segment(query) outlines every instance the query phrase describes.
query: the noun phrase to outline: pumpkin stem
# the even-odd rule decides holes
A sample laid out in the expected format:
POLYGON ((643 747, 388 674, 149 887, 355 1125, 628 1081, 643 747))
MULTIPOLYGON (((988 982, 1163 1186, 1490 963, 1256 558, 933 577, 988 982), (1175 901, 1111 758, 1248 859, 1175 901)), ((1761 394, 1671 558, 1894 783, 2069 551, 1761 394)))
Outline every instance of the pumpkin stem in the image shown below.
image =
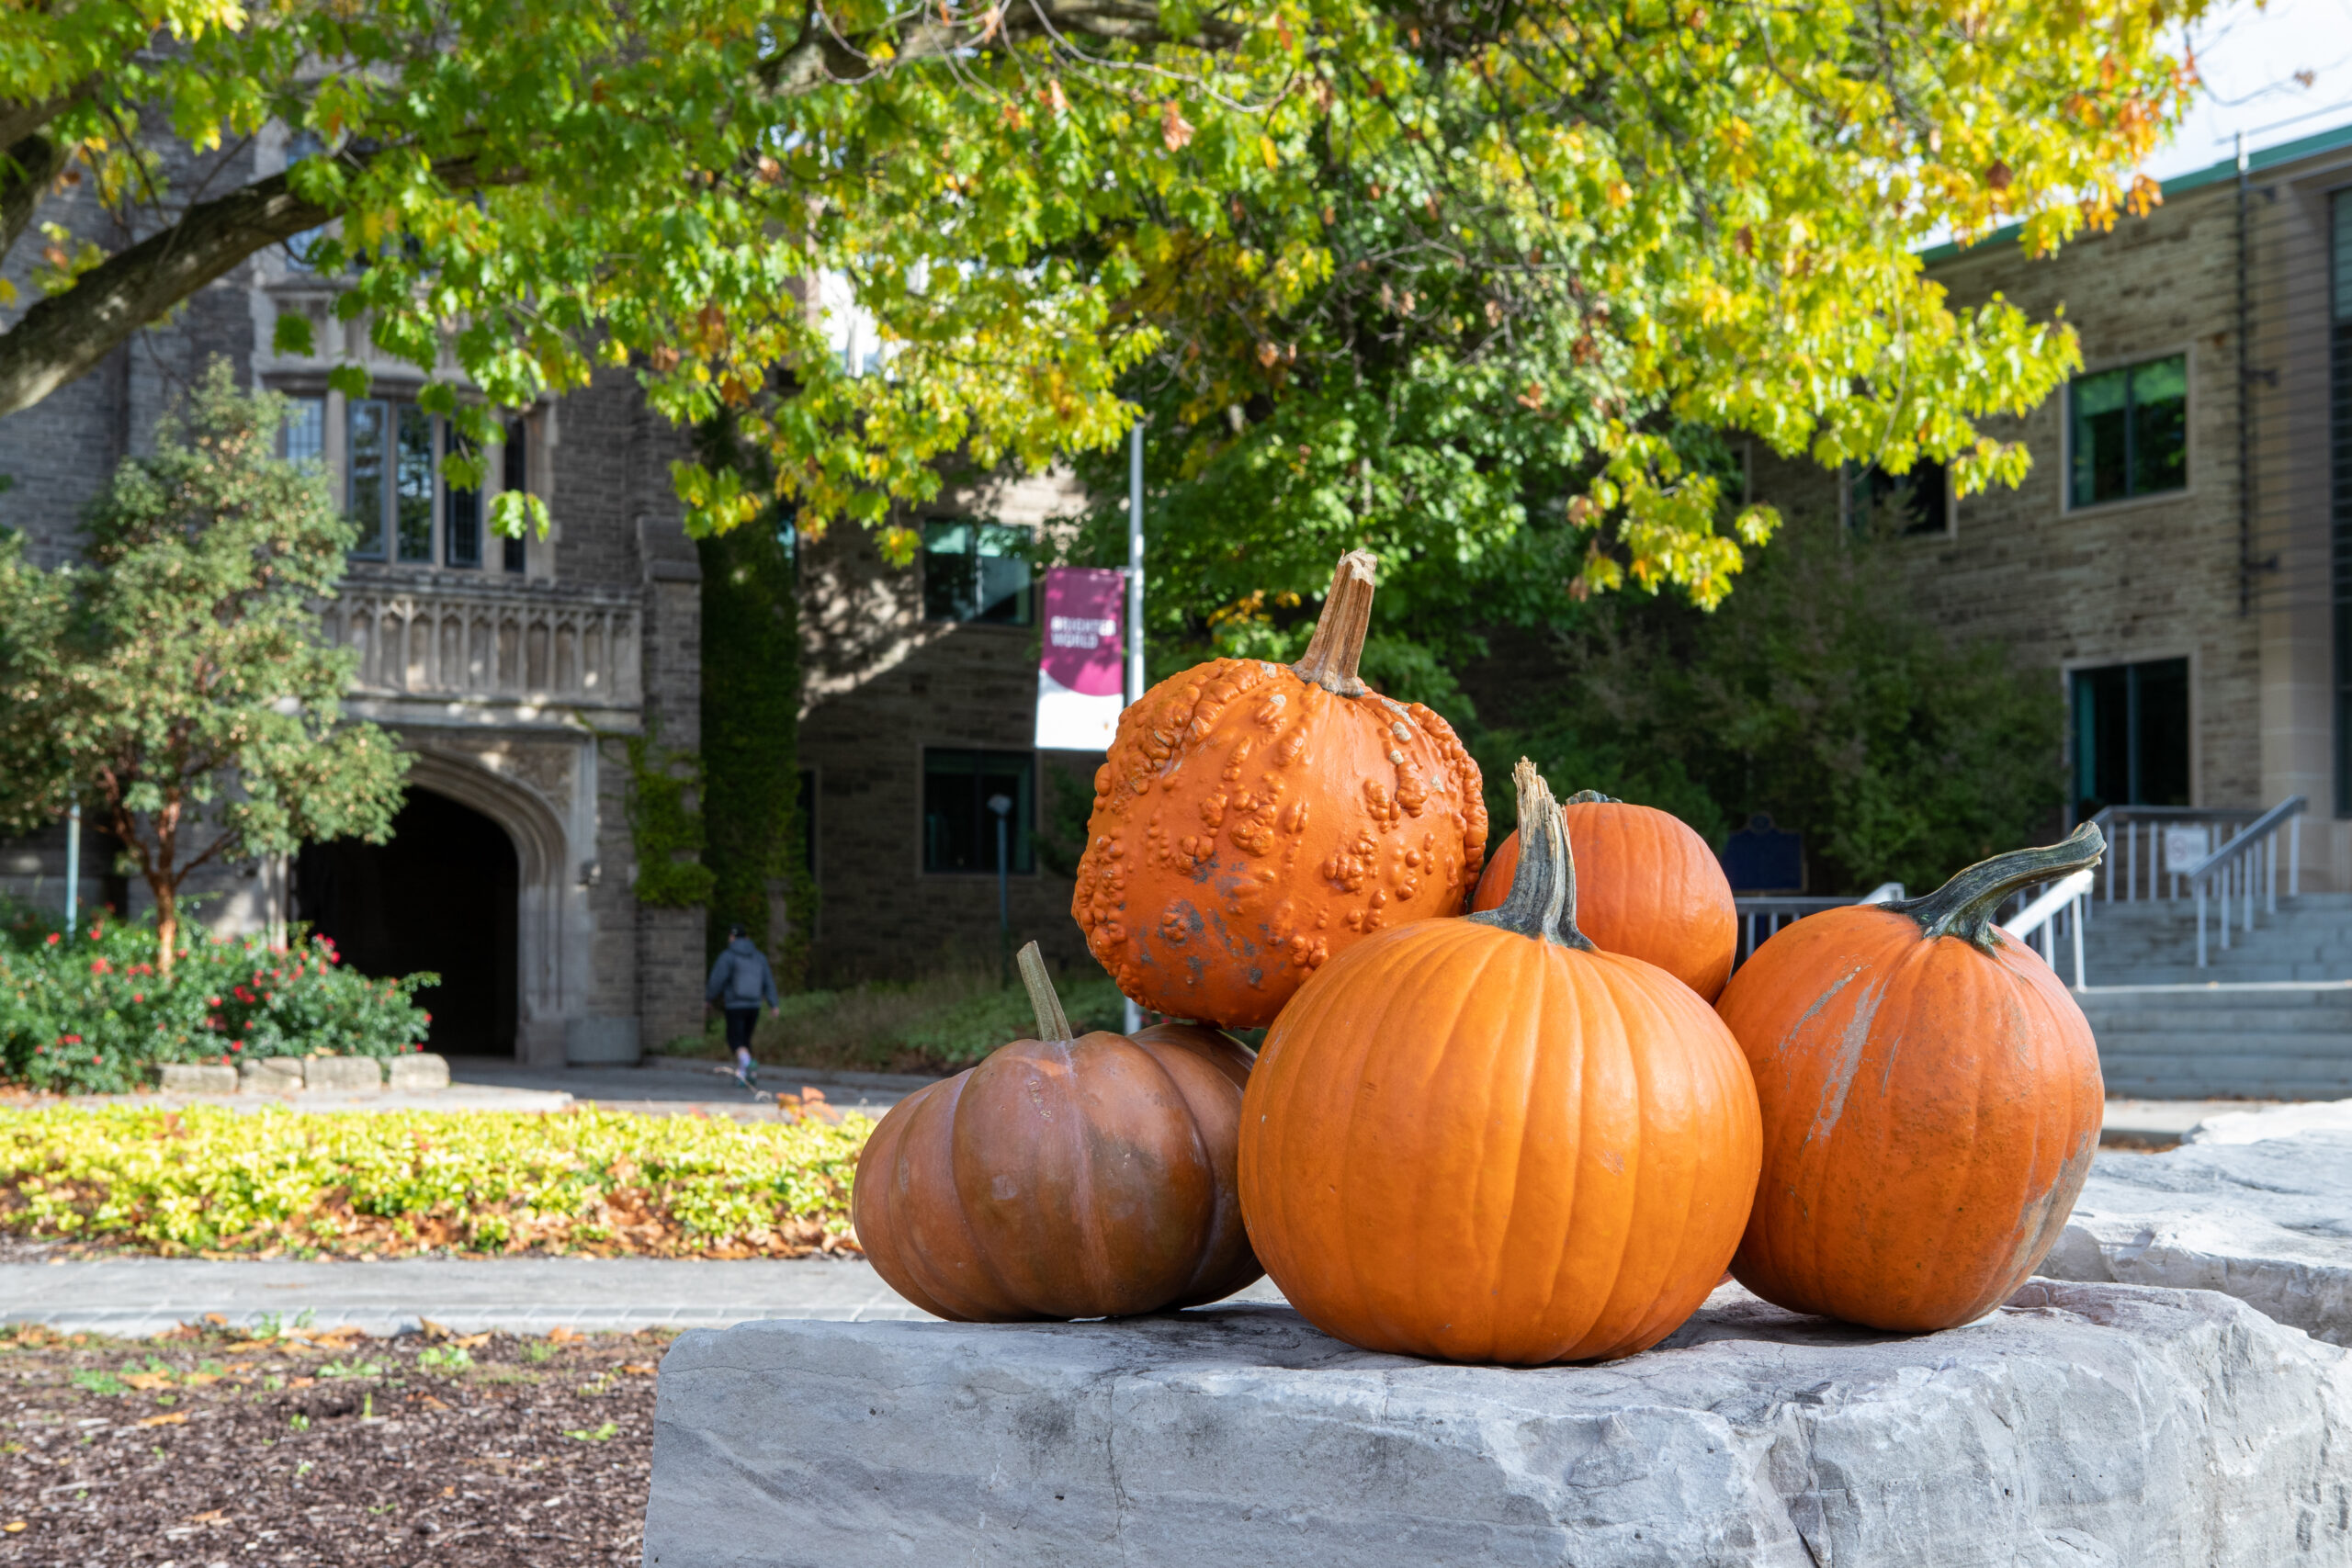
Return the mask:
POLYGON ((1075 1037, 1045 964, 1037 943, 1034 940, 1020 950, 1016 957, 1017 966, 1035 1011, 1040 1042, 1052 1043, 1070 1042, 1075 1037))
POLYGON ((1533 763, 1522 757, 1513 771, 1518 804, 1520 856, 1509 894, 1502 904, 1489 911, 1466 917, 1471 920, 1580 951, 1594 951, 1594 944, 1579 931, 1576 922, 1575 865, 1560 809, 1533 763))
POLYGON ((1622 799, 1611 797, 1595 790, 1579 790, 1566 798, 1561 805, 1575 804, 1622 804, 1622 799))
POLYGON ((2106 847, 2103 833, 2095 822, 2086 822, 2059 844, 2021 849, 1988 858, 1958 873, 1938 890, 1918 898, 1891 903, 1884 907, 1917 920, 1927 939, 1956 935, 1990 953, 1996 947, 1991 917, 1998 905, 2011 892, 2098 864, 2106 847))
POLYGON ((1306 655, 1291 668, 1299 678, 1341 696, 1362 696, 1369 690, 1357 673, 1373 602, 1377 558, 1370 551, 1357 550, 1346 553, 1338 563, 1332 582, 1306 655))

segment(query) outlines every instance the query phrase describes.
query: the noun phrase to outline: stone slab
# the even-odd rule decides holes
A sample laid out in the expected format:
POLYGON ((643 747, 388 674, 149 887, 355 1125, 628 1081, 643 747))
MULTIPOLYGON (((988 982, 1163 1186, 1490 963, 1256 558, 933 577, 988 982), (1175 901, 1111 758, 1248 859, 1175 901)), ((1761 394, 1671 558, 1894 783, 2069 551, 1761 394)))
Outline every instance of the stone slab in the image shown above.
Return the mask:
POLYGON ((352 1055, 320 1055, 302 1059, 305 1089, 334 1093, 372 1093, 381 1089, 385 1082, 382 1064, 374 1057, 352 1055))
POLYGON ((2218 1117, 2193 1129, 2183 1145, 2157 1155, 2100 1150, 2067 1226, 2039 1272, 2049 1278, 2217 1291, 2244 1301, 2269 1317, 2333 1345, 2352 1345, 2352 1106, 2336 1106, 2332 1124, 2317 1107, 2295 1106, 2218 1117))
POLYGON ((1127 1322, 1061 1325, 766 1322, 681 1337, 662 1366, 644 1561, 649 1568, 844 1568, 929 1562, 1049 1568, 1284 1564, 1306 1568, 1820 1568, 1821 1564, 1952 1568, 2271 1568, 2281 1562, 2352 1562, 2352 1357, 2210 1293, 2037 1281, 1980 1323, 1931 1337, 1887 1336, 1790 1314, 1728 1286, 1659 1348, 1610 1366, 1526 1371, 1453 1367, 1358 1351, 1318 1334, 1286 1308, 1224 1306, 1127 1322))
POLYGON ((301 1059, 291 1057, 248 1057, 238 1063, 241 1089, 245 1092, 270 1093, 300 1092, 305 1085, 301 1059))
POLYGON ((159 1065, 157 1068, 158 1088, 165 1093, 231 1094, 239 1090, 240 1077, 236 1066, 219 1064, 174 1063, 159 1065))
POLYGON ((417 1092, 448 1088, 450 1081, 450 1069, 446 1058, 435 1053, 419 1053, 390 1058, 386 1064, 386 1087, 393 1092, 417 1092))

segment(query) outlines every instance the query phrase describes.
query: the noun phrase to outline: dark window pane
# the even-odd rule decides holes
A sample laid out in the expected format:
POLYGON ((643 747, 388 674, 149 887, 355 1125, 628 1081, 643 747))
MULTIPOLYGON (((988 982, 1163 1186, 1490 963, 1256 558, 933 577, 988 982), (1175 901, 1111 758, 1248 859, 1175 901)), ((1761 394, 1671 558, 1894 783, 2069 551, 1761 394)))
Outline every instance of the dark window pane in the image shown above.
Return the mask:
POLYGON ((324 457, 324 399, 297 397, 287 400, 287 413, 282 434, 283 457, 289 462, 322 462, 324 457))
POLYGON ((2183 355, 2135 367, 2132 373, 2132 412, 2131 494, 2143 494, 2186 487, 2186 412, 2187 380, 2183 355))
POLYGON ((2077 818, 2086 818, 2109 805, 2186 806, 2190 804, 2188 660, 2181 659, 2078 671, 2073 675, 2073 720, 2077 818))
POLYGON ((398 406, 397 508, 396 519, 399 558, 402 561, 430 563, 433 558, 433 513, 435 457, 432 415, 412 405, 398 406))
POLYGON ((976 520, 932 522, 924 525, 924 597, 926 616, 931 619, 1015 625, 1030 625, 1034 611, 1028 530, 976 520))
POLYGON ((379 400, 355 400, 347 405, 346 513, 357 534, 352 553, 362 558, 380 559, 385 556, 385 518, 390 453, 390 406, 379 400))
POLYGON ((2189 686, 2187 659, 2145 663, 2132 667, 2137 684, 2135 707, 2137 725, 2134 746, 2137 778, 2134 803, 2159 806, 2189 806, 2189 686))
MULTIPOLYGON (((527 426, 525 421, 517 419, 508 422, 503 451, 502 487, 506 491, 524 492, 528 491, 527 426)), ((521 574, 526 570, 526 540, 518 536, 502 536, 502 569, 510 573, 521 574)))
POLYGON ((2070 391, 2073 503, 2080 507, 2128 494, 2127 446, 2129 370, 2120 369, 2076 379, 2070 391))
POLYGON ((1001 796, 1012 804, 1004 818, 1011 872, 1026 874, 1035 868, 1030 826, 1034 818, 1034 758, 1026 752, 931 750, 924 753, 923 826, 925 872, 996 874, 998 867, 997 832, 999 818, 988 803, 1001 796))
MULTIPOLYGON (((457 568, 478 568, 481 563, 481 493, 477 489, 461 489, 445 485, 445 564, 457 568)), ((472 456, 472 444, 451 427, 445 427, 447 450, 450 455, 472 456)))
POLYGON ((1857 533, 1885 532, 1903 536, 1939 535, 1949 532, 1948 472, 1942 464, 1920 458, 1905 475, 1894 475, 1874 465, 1849 469, 1849 519, 1857 533))

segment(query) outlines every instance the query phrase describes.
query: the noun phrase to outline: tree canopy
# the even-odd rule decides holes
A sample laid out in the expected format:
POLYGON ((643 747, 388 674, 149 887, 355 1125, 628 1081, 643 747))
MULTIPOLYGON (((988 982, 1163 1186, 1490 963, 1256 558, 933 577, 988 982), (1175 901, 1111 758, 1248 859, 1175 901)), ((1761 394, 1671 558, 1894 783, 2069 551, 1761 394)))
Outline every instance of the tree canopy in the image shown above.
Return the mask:
MULTIPOLYGON (((1197 580, 1245 627, 1250 595, 1310 588, 1342 538, 1458 572, 1506 547, 1531 507, 1560 506, 1583 588, 1672 584, 1713 604, 1772 517, 1733 516, 1683 432, 1736 429, 1824 460, 1947 458, 1962 489, 2019 477, 2028 454, 1982 436, 1975 420, 2037 401, 2076 363, 2071 333, 1998 301, 1955 310, 1916 259, 1924 242, 2015 223, 2039 250, 2156 197, 2133 171, 2185 103, 2193 79, 2162 38, 2201 0, 2088 0, 2065 7, 1950 0, 1756 7, 1717 0, 1461 0, 1448 6, 1345 0, 842 0, 786 14, 732 0, 377 0, 364 9, 322 0, 95 0, 0 17, 0 241, 22 239, 42 190, 85 175, 135 238, 116 249, 51 236, 39 299, 0 333, 0 414, 28 406, 202 284, 264 247, 333 220, 311 259, 380 347, 435 373, 446 346, 473 387, 501 404, 580 385, 597 358, 637 364, 657 407, 686 424, 727 408, 772 460, 773 498, 729 469, 680 466, 699 529, 733 526, 780 498, 811 527, 840 518, 887 526, 893 501, 933 493, 942 459, 1031 464, 1114 444, 1142 403, 1166 472, 1193 485, 1204 530, 1230 530, 1227 564, 1197 580), (273 119, 313 136, 319 152, 234 188, 168 184, 156 128, 203 152, 232 148, 273 119), (845 278, 884 345, 876 371, 831 353, 806 280, 845 278)), ((491 419, 443 381, 426 398, 494 440, 491 419)))
POLYGON ((87 561, 44 570, 26 558, 22 535, 0 536, 0 831, 25 831, 55 821, 73 802, 87 802, 150 888, 156 907, 157 971, 168 977, 178 952, 180 888, 193 871, 350 834, 382 842, 400 803, 409 761, 382 730, 340 713, 356 655, 324 642, 316 606, 340 579, 354 531, 340 518, 320 471, 274 457, 282 410, 273 396, 241 394, 219 360, 186 407, 162 423, 152 456, 126 460, 85 518, 87 561))

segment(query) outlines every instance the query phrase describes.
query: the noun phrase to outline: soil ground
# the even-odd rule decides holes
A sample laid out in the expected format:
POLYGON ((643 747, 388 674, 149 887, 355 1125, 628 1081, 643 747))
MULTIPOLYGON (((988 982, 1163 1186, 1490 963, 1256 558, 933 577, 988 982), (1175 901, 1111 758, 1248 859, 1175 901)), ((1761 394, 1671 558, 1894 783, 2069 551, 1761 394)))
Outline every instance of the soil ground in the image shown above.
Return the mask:
POLYGON ((655 1369, 670 1334, 452 1337, 429 1331, 387 1339, 303 1328, 259 1339, 209 1327, 137 1343, 27 1328, 0 1338, 0 1566, 212 1568, 214 1564, 469 1568, 635 1568, 647 1496, 655 1369))

